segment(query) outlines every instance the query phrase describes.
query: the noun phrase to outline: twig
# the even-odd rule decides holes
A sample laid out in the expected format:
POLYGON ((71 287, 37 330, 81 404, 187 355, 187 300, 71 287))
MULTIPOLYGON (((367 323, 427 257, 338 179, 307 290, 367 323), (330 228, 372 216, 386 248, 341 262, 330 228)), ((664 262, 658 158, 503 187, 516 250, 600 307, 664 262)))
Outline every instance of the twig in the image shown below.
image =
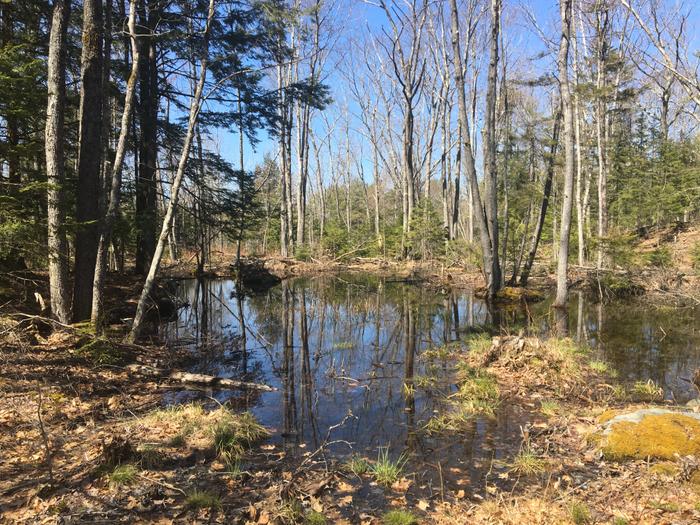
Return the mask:
POLYGON ((37 411, 39 426, 46 453, 46 460, 49 478, 49 482, 53 485, 53 479, 52 456, 48 436, 45 429, 42 416, 42 407, 43 399, 42 390, 40 387, 39 389, 37 411))
POLYGON ((188 495, 185 491, 173 485, 158 480, 152 479, 148 477, 137 473, 136 476, 139 478, 152 483, 157 484, 169 489, 177 492, 184 496, 188 495))

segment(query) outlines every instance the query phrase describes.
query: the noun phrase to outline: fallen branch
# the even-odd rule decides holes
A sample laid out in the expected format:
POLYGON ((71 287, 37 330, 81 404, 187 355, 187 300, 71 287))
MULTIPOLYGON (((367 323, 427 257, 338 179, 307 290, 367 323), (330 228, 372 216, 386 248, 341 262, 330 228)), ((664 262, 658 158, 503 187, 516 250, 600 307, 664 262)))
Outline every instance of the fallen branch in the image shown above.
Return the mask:
POLYGON ((230 379, 202 374, 191 373, 174 370, 168 370, 145 365, 131 364, 124 368, 130 373, 143 376, 165 378, 179 383, 190 384, 204 385, 221 388, 232 389, 246 389, 270 392, 278 390, 276 388, 263 384, 230 379))

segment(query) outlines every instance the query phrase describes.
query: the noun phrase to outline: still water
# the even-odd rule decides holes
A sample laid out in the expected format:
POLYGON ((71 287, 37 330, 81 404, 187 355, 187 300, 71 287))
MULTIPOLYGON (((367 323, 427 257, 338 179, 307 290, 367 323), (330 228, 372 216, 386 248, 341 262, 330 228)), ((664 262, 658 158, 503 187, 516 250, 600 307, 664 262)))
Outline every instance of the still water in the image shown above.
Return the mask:
MULTIPOLYGON (((441 470, 453 471, 476 482, 493 461, 513 454, 520 442, 520 427, 528 417, 517 407, 504 407, 495 418, 478 418, 463 435, 435 438, 420 431, 455 386, 451 381, 450 364, 425 351, 462 339, 473 331, 487 328, 496 333, 528 332, 546 336, 552 323, 549 301, 493 312, 469 290, 443 290, 381 278, 352 275, 289 279, 262 294, 241 297, 233 280, 186 280, 177 282, 177 295, 189 303, 174 320, 161 326, 161 335, 170 345, 183 345, 193 353, 191 371, 264 383, 278 389, 270 393, 219 391, 174 393, 171 403, 207 395, 253 413, 261 423, 273 430, 272 441, 294 454, 315 449, 327 440, 335 442, 329 449, 339 457, 355 454, 376 458, 379 447, 388 447, 392 456, 403 452, 441 470)), ((668 398, 683 402, 697 395, 689 379, 700 365, 700 309, 657 308, 640 301, 603 304, 588 301, 582 294, 572 293, 568 322, 569 335, 592 346, 596 358, 607 361, 619 371, 619 381, 653 380, 664 388, 668 398)))

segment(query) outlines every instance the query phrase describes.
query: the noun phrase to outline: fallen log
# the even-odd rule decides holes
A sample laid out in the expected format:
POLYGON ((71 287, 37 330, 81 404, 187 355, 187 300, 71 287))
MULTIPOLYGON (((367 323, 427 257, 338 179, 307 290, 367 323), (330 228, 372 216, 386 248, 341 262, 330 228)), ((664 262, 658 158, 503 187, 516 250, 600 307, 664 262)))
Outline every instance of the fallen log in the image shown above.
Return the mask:
POLYGON ((139 364, 126 365, 126 370, 130 373, 142 376, 164 378, 176 382, 187 384, 203 385, 220 388, 229 389, 248 389, 269 392, 276 391, 277 389, 268 385, 231 379, 208 375, 192 373, 175 370, 170 370, 139 364))

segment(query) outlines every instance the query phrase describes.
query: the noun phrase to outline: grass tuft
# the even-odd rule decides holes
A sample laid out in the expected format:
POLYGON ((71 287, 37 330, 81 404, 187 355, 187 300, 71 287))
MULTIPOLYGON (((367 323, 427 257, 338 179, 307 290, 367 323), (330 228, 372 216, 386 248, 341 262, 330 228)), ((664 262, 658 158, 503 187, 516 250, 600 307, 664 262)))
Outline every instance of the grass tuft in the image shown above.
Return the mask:
POLYGON ((571 518, 575 525, 587 525, 592 523, 592 519, 590 510, 584 503, 578 502, 574 502, 570 508, 570 512, 571 518))
POLYGON ((220 497, 206 491, 200 491, 196 489, 187 495, 185 502, 186 507, 190 509, 202 509, 206 508, 213 509, 217 509, 221 507, 220 497))
POLYGON ((388 512, 383 516, 382 521, 383 525, 418 525, 418 519, 413 514, 408 511, 402 510, 393 510, 388 512))
POLYGON ((556 401, 552 400, 542 400, 540 408, 541 413, 546 416, 551 417, 556 416, 559 412, 561 408, 560 404, 556 401))
POLYGON ((135 466, 130 464, 124 464, 116 466, 114 469, 109 475, 110 484, 117 486, 134 484, 138 472, 135 466))
POLYGON ((370 468, 369 462, 363 457, 354 455, 345 463, 344 468, 345 470, 354 474, 357 476, 360 476, 368 472, 370 468))
POLYGON ((377 461, 372 465, 370 469, 377 483, 385 486, 389 486, 398 481, 402 473, 407 460, 407 459, 403 453, 395 460, 391 460, 388 452, 388 448, 380 448, 378 455, 377 461))
POLYGON ((525 476, 536 475, 545 472, 547 463, 544 460, 536 456, 532 451, 527 448, 525 448, 518 453, 513 460, 511 467, 511 471, 517 474, 525 476))
POLYGON ((139 457, 139 461, 143 468, 151 469, 155 468, 162 464, 165 457, 163 451, 153 444, 144 444, 139 446, 137 450, 139 457))
POLYGON ((617 370, 611 367, 608 362, 596 360, 589 361, 589 367, 595 372, 614 378, 618 376, 617 370))
POLYGON ((304 517, 304 525, 327 525, 328 521, 324 514, 316 511, 308 511, 304 517))
POLYGON ((636 401, 655 402, 663 399, 663 389, 652 380, 645 381, 636 381, 630 390, 631 395, 636 401))

